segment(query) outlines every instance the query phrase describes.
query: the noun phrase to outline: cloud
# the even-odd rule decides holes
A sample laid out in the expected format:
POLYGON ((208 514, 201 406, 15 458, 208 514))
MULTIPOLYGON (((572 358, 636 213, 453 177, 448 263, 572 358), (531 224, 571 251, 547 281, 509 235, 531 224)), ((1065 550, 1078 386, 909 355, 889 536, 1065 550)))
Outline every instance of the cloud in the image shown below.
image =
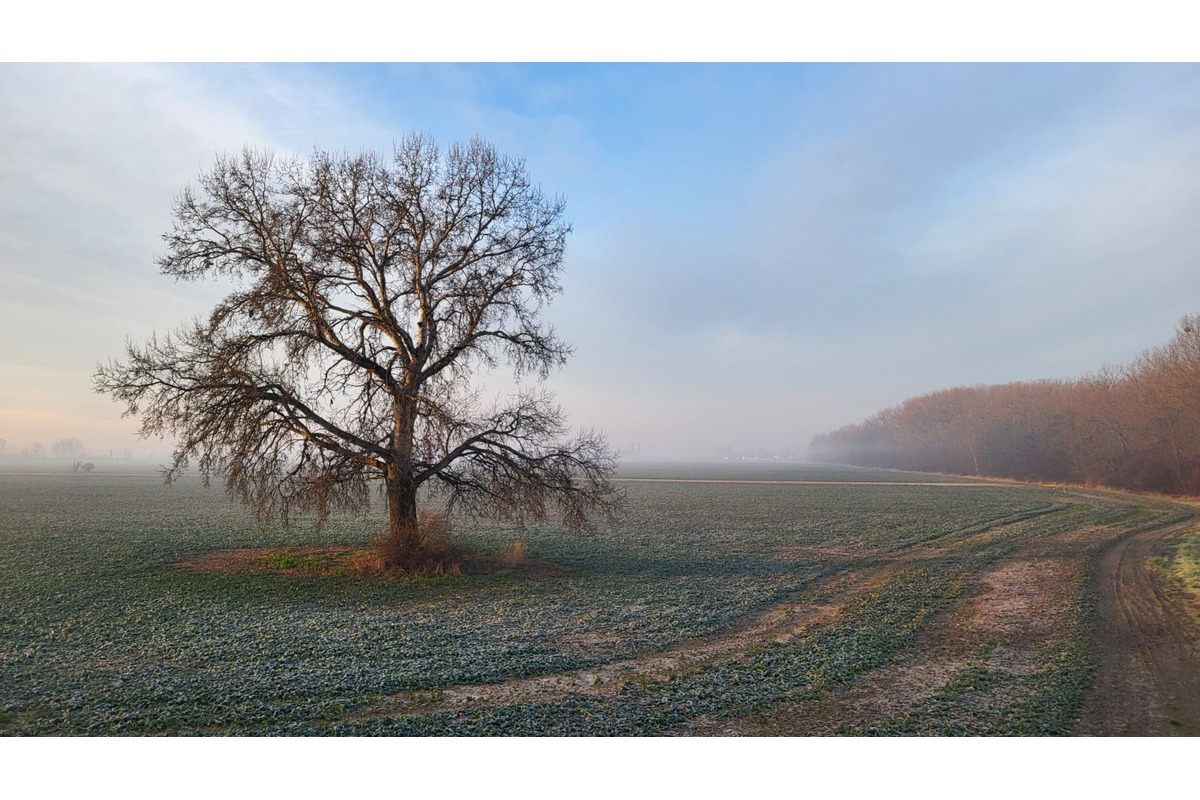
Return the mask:
MULTIPOLYGON (((170 329, 205 311, 228 287, 213 282, 181 285, 159 275, 153 261, 169 223, 173 197, 221 152, 236 152, 246 144, 307 151, 321 132, 347 137, 360 117, 338 106, 335 91, 322 80, 304 80, 306 89, 263 68, 198 70, 168 66, 0 65, 0 199, 0 357, 8 386, 35 387, 45 414, 36 418, 57 420, 61 431, 40 430, 39 437, 87 434, 74 429, 120 413, 110 400, 90 394, 90 374, 97 361, 120 355, 125 337, 143 339, 152 329, 170 329), (263 121, 287 119, 274 128, 263 121)), ((10 397, 0 404, 0 427, 9 441, 20 441, 32 417, 10 397)))
POLYGON ((802 437, 850 422, 908 396, 954 385, 1080 375, 1106 363, 1121 362, 1166 338, 1177 316, 1194 309, 1200 278, 1195 270, 1200 192, 1192 179, 1200 165, 1200 100, 1194 68, 1068 67, 854 69, 836 81, 843 100, 781 97, 800 109, 784 135, 760 152, 733 155, 745 167, 743 180, 673 197, 671 210, 632 209, 620 233, 588 255, 563 320, 610 381, 591 388, 619 408, 646 397, 657 417, 680 425, 676 408, 706 402, 708 410, 676 444, 702 451, 730 429, 758 439, 802 437), (791 414, 779 413, 780 397, 791 398, 791 414), (819 118, 804 118, 808 105, 820 110, 819 118))

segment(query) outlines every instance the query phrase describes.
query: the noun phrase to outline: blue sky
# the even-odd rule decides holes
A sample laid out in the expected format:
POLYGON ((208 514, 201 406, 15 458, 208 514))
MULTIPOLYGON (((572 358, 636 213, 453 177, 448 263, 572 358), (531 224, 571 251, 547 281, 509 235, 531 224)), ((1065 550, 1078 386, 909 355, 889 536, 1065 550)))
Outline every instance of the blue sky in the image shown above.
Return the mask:
POLYGON ((576 426, 600 428, 620 448, 639 441, 644 457, 706 457, 721 447, 803 450, 813 434, 853 422, 909 396, 956 385, 1079 376, 1167 341, 1180 315, 1200 311, 1200 69, 1193 65, 28 65, 0 65, 0 435, 11 449, 77 435, 92 447, 162 451, 165 445, 135 443, 115 404, 89 393, 95 363, 120 354, 126 335, 138 341, 203 312, 223 291, 218 284, 175 284, 153 268, 173 197, 219 154, 250 144, 286 151, 385 149, 406 131, 421 130, 446 143, 478 134, 525 161, 546 192, 565 194, 573 229, 563 275, 564 293, 547 312, 577 354, 550 382, 576 426))

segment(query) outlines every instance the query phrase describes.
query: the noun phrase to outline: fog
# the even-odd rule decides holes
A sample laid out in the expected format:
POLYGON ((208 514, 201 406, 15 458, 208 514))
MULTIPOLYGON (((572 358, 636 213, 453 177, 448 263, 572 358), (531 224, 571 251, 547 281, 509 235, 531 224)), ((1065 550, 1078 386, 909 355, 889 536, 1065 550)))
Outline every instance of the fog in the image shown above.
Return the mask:
POLYGON ((562 277, 564 291, 546 314, 576 354, 549 382, 575 426, 600 429, 630 459, 803 454, 812 436, 861 420, 908 397, 954 386, 1076 377, 1166 341, 1180 316, 1200 310, 1200 183, 1200 71, 1190 65, 455 66, 7 65, 0 66, 0 431, 7 454, 77 436, 95 454, 164 458, 170 443, 138 440, 118 405, 90 390, 96 364, 121 355, 127 337, 138 343, 205 313, 229 285, 175 283, 155 270, 173 199, 218 154, 251 145, 304 154, 314 149, 384 149, 408 130, 424 130, 444 144, 479 134, 526 163, 546 192, 564 194, 573 230, 562 277))

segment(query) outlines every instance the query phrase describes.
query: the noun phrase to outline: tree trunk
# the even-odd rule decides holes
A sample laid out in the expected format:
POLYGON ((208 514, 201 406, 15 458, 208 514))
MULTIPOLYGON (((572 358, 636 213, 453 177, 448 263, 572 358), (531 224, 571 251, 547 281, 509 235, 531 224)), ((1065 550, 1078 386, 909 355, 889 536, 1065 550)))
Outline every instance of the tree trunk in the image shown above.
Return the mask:
POLYGON ((417 519, 417 488, 413 466, 413 440, 415 424, 415 401, 411 403, 402 402, 397 406, 393 439, 394 459, 385 476, 389 516, 388 541, 388 551, 384 559, 388 567, 402 567, 421 551, 422 545, 417 519))
POLYGON ((411 471, 399 474, 394 468, 387 478, 387 496, 389 516, 388 537, 407 551, 414 552, 421 546, 417 526, 417 513, 416 488, 411 471))

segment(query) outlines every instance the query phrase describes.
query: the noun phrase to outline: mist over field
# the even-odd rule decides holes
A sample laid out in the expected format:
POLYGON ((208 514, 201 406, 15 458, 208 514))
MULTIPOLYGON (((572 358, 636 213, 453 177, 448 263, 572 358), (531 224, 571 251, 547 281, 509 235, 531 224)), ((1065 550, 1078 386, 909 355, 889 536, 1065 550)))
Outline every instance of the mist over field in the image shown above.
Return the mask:
MULTIPOLYGON (((565 195, 570 223, 562 293, 545 313, 575 354, 548 382, 575 427, 600 429, 625 460, 803 456, 812 437, 862 420, 909 397, 956 386, 1079 377, 1108 364, 1123 364, 1169 337, 1179 317, 1197 311, 1200 184, 1200 71, 1193 65, 6 65, 0 68, 0 437, 7 442, 2 461, 73 436, 86 444, 88 455, 166 459, 171 443, 138 440, 117 405, 91 391, 94 368, 121 354, 124 341, 170 331, 209 310, 232 286, 218 282, 177 283, 156 272, 173 200, 218 155, 250 145, 280 152, 387 150, 408 131, 423 130, 445 144, 483 134, 526 165, 546 193, 565 195)), ((500 370, 484 378, 502 392, 508 377, 500 370)))

